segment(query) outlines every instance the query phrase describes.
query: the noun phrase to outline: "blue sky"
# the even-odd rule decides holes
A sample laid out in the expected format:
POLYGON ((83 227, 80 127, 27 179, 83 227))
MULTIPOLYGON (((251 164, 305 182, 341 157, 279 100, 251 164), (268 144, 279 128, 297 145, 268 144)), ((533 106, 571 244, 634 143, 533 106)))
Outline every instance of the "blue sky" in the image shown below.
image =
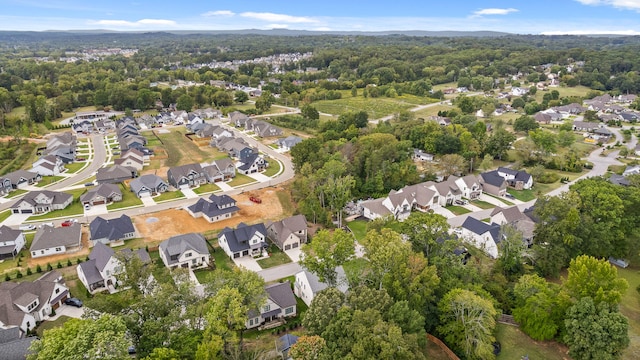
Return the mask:
POLYGON ((301 0, 293 1, 275 0, 243 1, 126 0, 94 1, 66 0, 0 0, 0 30, 30 30, 34 31, 57 30, 102 29, 124 31, 187 30, 221 30, 285 28, 307 30, 364 31, 411 30, 427 30, 438 31, 449 30, 470 31, 487 30, 526 34, 617 34, 640 35, 640 0, 544 0, 516 1, 497 0, 487 1, 369 0, 301 0))

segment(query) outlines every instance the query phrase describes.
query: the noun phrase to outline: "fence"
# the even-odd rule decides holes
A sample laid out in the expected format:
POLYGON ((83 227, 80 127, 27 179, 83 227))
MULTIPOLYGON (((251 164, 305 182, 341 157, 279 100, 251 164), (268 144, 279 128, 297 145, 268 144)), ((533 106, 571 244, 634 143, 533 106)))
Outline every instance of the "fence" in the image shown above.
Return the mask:
POLYGON ((513 316, 504 314, 501 314, 497 321, 499 323, 510 325, 514 326, 519 327, 519 324, 515 321, 513 316))
POLYGON ((450 360, 460 360, 458 356, 451 350, 439 339, 430 334, 427 334, 427 336, 428 340, 432 342, 438 346, 447 355, 450 360))

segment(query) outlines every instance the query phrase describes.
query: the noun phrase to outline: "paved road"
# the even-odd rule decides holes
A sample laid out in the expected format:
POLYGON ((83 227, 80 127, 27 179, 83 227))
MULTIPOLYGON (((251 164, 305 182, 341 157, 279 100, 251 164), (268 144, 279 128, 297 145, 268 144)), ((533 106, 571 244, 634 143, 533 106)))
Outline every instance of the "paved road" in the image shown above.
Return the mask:
POLYGON ((289 276, 292 276, 299 272, 303 270, 301 266, 297 263, 291 262, 293 263, 289 263, 275 267, 270 268, 259 271, 258 274, 267 282, 275 281, 289 276))
POLYGON ((81 171, 75 174, 75 175, 48 187, 47 190, 54 190, 52 191, 63 189, 75 184, 84 179, 86 179, 94 175, 97 170, 105 164, 106 156, 106 149, 104 143, 104 139, 103 135, 91 135, 91 140, 93 157, 87 160, 91 163, 81 171))
MULTIPOLYGON (((438 102, 424 105, 420 105, 410 109, 408 111, 415 112, 428 108, 446 104, 451 105, 451 99, 450 99, 438 102)), ((395 115, 396 114, 392 114, 378 119, 375 119, 369 120, 369 123, 376 124, 381 121, 387 121, 392 119, 395 115)), ((464 94, 467 96, 477 96, 483 94, 483 92, 473 92, 475 93, 470 93, 464 94)))

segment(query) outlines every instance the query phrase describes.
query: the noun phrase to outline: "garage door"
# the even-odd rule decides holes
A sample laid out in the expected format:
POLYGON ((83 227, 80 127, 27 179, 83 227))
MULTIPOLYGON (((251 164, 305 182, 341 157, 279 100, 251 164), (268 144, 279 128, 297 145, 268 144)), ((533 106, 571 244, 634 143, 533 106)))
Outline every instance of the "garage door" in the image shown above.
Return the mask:
POLYGON ((94 200, 93 205, 100 205, 105 204, 105 200, 101 200, 99 201, 95 201, 94 200))
POLYGON ((240 254, 238 253, 234 253, 233 256, 235 258, 239 258, 240 256, 240 254))
POLYGON ((285 246, 284 250, 287 251, 285 250, 290 250, 291 249, 291 245, 285 245, 285 246))
POLYGON ((180 185, 179 189, 181 190, 188 189, 190 188, 188 184, 182 184, 184 185, 180 185))
POLYGON ((294 243, 292 247, 294 248, 298 248, 299 247, 299 243, 297 242, 295 243, 294 243))
POLYGON ((242 256, 246 256, 249 255, 249 250, 245 250, 242 252, 242 256))
POLYGON ((149 191, 143 191, 139 193, 139 197, 142 198, 151 197, 152 195, 153 194, 149 191))
POLYGON ((29 214, 33 213, 33 210, 31 209, 22 209, 21 212, 23 214, 29 214))

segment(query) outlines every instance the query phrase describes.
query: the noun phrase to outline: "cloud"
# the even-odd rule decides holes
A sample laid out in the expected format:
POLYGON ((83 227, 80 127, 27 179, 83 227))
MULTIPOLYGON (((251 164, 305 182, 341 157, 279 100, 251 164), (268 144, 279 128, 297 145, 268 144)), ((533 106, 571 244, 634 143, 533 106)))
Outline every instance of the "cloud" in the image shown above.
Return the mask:
POLYGON ((233 16, 236 14, 235 13, 229 10, 217 10, 215 11, 209 11, 205 13, 204 13, 200 15, 206 17, 219 16, 233 16))
POLYGON ((584 5, 597 6, 611 6, 615 8, 624 9, 629 9, 633 10, 640 11, 640 0, 574 0, 584 5))
POLYGON ((473 17, 478 17, 486 15, 506 15, 510 13, 517 12, 520 10, 513 8, 484 8, 486 9, 481 9, 473 13, 473 17))
POLYGON ((156 25, 163 26, 176 26, 177 24, 174 20, 158 19, 142 19, 134 22, 125 20, 110 20, 105 20, 89 21, 90 24, 106 26, 111 27, 140 27, 145 25, 149 25, 156 26, 156 25))
POLYGON ((265 12, 243 12, 239 16, 275 23, 317 23, 318 21, 314 19, 307 17, 293 16, 284 14, 280 14, 265 12))

